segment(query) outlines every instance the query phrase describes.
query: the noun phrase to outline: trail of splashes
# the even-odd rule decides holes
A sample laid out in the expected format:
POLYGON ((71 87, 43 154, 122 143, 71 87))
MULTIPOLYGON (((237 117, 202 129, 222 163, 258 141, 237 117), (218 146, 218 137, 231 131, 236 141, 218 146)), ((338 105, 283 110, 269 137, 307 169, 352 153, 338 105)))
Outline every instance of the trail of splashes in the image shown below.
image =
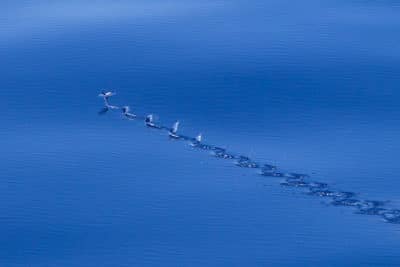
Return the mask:
MULTIPOLYGON (((193 137, 177 134, 174 139, 185 141, 190 141, 191 146, 203 151, 211 151, 211 154, 217 158, 230 160, 234 160, 235 165, 242 168, 256 169, 260 170, 259 174, 265 177, 281 178, 280 184, 283 186, 302 189, 305 194, 322 198, 327 199, 329 204, 333 206, 340 206, 353 207, 356 214, 371 215, 379 216, 386 222, 396 224, 400 224, 400 209, 394 209, 386 207, 389 201, 367 200, 357 198, 357 193, 332 189, 328 184, 311 180, 310 175, 297 173, 280 171, 277 167, 269 164, 261 164, 252 160, 247 156, 229 152, 224 148, 202 142, 193 137)), ((130 110, 109 104, 109 96, 104 100, 105 104, 98 114, 102 115, 107 113, 110 110, 122 110, 122 114, 129 120, 145 120, 146 116, 142 116, 124 112, 124 110, 130 110)), ((171 131, 171 128, 158 124, 152 124, 151 128, 158 130, 171 131)))

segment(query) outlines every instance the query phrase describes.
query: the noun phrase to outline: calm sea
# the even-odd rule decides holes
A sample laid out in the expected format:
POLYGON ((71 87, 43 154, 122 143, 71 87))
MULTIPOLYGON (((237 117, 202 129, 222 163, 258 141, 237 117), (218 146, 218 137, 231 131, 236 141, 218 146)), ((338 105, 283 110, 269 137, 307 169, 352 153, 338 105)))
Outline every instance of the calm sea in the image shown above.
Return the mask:
POLYGON ((119 112, 110 112, 103 116, 96 114, 103 104, 98 95, 101 89, 115 90, 117 94, 111 101, 117 105, 129 105, 134 113, 155 114, 159 122, 169 126, 178 118, 181 122, 180 132, 192 137, 201 131, 206 142, 249 157, 259 162, 276 165, 284 170, 309 174, 314 179, 338 189, 355 192, 362 199, 388 200, 390 207, 400 208, 400 165, 397 160, 400 149, 400 47, 400 5, 395 1, 289 1, 285 0, 247 1, 42 1, 1 1, 0 6, 0 80, 1 84, 0 175, 0 267, 79 266, 400 266, 400 225, 385 223, 381 217, 356 214, 352 208, 328 205, 325 199, 310 196, 298 189, 280 186, 281 179, 261 176, 258 170, 236 167, 232 160, 218 159, 183 142, 169 140, 165 132, 145 128, 143 122, 125 120, 119 112))

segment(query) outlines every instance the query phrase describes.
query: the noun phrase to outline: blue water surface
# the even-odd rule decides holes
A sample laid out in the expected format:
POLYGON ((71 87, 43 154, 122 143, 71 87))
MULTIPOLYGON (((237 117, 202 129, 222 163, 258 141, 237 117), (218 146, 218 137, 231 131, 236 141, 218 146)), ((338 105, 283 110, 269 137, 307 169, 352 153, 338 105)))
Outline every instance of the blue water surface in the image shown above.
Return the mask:
POLYGON ((310 174, 315 179, 341 189, 355 192, 363 199, 388 200, 391 207, 400 209, 400 165, 398 161, 400 126, 400 47, 400 5, 395 1, 288 1, 284 0, 248 1, 47 1, 0 1, 0 78, 2 93, 0 143, 0 266, 311 266, 400 266, 400 225, 385 223, 380 217, 355 214, 352 208, 329 206, 323 199, 312 197, 296 189, 279 186, 280 179, 261 176, 257 170, 238 168, 232 162, 210 156, 210 152, 197 150, 184 142, 169 140, 165 133, 146 128, 142 121, 128 121, 118 112, 111 112, 102 117, 97 114, 103 103, 97 96, 101 89, 115 90, 118 94, 111 100, 118 105, 128 104, 138 114, 154 113, 160 122, 169 126, 178 118, 181 122, 180 131, 191 137, 202 131, 207 142, 290 171, 310 174))

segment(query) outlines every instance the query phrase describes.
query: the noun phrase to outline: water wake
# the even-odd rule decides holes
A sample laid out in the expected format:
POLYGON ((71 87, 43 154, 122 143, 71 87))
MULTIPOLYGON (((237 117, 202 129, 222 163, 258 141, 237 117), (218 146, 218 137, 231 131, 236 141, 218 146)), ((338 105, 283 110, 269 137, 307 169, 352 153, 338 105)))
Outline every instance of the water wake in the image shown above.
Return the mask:
POLYGON ((319 182, 312 179, 309 175, 297 173, 280 171, 277 167, 269 164, 263 164, 254 161, 246 156, 230 152, 223 148, 214 145, 202 143, 201 133, 195 137, 191 137, 179 134, 178 131, 179 121, 175 122, 173 126, 169 127, 156 123, 153 119, 153 115, 142 116, 131 113, 128 106, 121 107, 110 104, 109 99, 116 93, 108 92, 102 92, 99 96, 103 98, 105 106, 97 113, 101 115, 105 114, 111 110, 121 111, 124 116, 130 120, 143 120, 146 126, 157 130, 166 131, 171 138, 190 142, 190 145, 200 150, 210 151, 213 156, 222 159, 232 160, 236 166, 243 168, 256 169, 261 176, 275 178, 279 178, 281 186, 296 188, 300 189, 304 193, 308 195, 326 199, 329 204, 333 206, 344 206, 353 208, 357 214, 380 216, 386 222, 396 224, 400 224, 400 209, 396 209, 388 207, 389 201, 369 200, 359 198, 355 192, 342 191, 332 188, 328 184, 319 182))

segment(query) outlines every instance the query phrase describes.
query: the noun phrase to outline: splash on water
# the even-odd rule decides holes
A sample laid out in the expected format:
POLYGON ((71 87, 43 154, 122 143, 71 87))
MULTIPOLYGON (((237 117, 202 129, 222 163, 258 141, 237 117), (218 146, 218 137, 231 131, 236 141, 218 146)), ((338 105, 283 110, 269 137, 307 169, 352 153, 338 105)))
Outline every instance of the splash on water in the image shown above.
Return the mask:
POLYGON ((342 206, 354 208, 357 214, 380 216, 386 222, 396 224, 400 224, 400 210, 388 207, 389 201, 369 200, 364 200, 358 197, 356 193, 352 192, 338 190, 333 188, 327 184, 313 180, 309 175, 305 174, 281 171, 276 166, 265 163, 256 162, 246 156, 227 151, 226 149, 210 144, 206 144, 201 141, 201 138, 182 135, 178 133, 178 124, 176 123, 171 127, 164 126, 153 121, 153 115, 142 116, 130 113, 129 107, 125 106, 121 107, 110 104, 109 100, 115 93, 103 91, 99 96, 103 98, 105 106, 97 113, 102 116, 111 110, 122 112, 122 114, 130 120, 143 120, 146 126, 169 133, 170 138, 185 141, 189 141, 191 145, 199 150, 210 151, 214 157, 233 161, 236 166, 243 168, 258 169, 261 176, 281 179, 279 183, 283 186, 301 189, 304 194, 325 199, 327 203, 333 206, 342 206))

